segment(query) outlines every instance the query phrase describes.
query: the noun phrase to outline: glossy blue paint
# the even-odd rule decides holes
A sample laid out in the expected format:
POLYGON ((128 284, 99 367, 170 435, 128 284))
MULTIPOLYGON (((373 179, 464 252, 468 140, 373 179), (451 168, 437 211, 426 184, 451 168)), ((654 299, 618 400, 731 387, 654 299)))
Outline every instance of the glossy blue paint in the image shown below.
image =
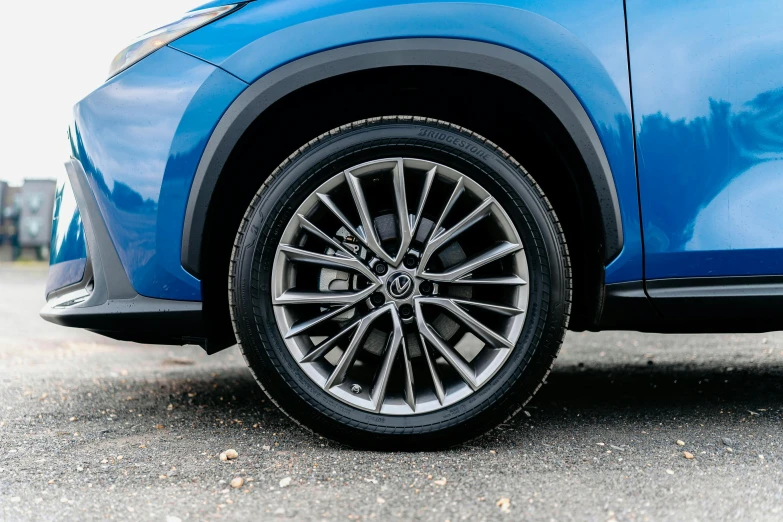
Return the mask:
POLYGON ((180 249, 186 201, 197 165, 209 136, 228 105, 246 88, 246 84, 229 74, 203 61, 173 49, 164 47, 107 82, 75 106, 75 122, 72 134, 76 156, 81 160, 117 252, 134 289, 143 296, 182 300, 201 300, 200 282, 181 267, 180 249))
POLYGON ((200 5, 190 11, 195 11, 209 8, 218 7, 231 4, 237 4, 242 3, 248 0, 213 0, 200 5))
POLYGON ((50 246, 50 267, 47 285, 47 293, 81 281, 86 264, 87 252, 84 229, 73 191, 67 176, 63 173, 58 182, 55 195, 51 241, 50 246))
POLYGON ((547 66, 562 78, 580 100, 594 124, 606 151, 619 195, 625 242, 623 252, 607 267, 606 282, 637 280, 642 278, 642 255, 632 131, 623 6, 620 0, 577 1, 503 0, 492 2, 468 2, 377 0, 265 0, 249 4, 239 11, 179 39, 172 46, 223 68, 246 82, 252 82, 275 68, 304 56, 337 47, 369 41, 410 37, 434 37, 476 40, 501 45, 531 56, 547 66))
POLYGON ((646 277, 650 279, 697 276, 783 275, 783 30, 783 8, 779 0, 755 0, 751 2, 720 0, 659 1, 627 0, 628 24, 644 237, 646 250, 646 277))

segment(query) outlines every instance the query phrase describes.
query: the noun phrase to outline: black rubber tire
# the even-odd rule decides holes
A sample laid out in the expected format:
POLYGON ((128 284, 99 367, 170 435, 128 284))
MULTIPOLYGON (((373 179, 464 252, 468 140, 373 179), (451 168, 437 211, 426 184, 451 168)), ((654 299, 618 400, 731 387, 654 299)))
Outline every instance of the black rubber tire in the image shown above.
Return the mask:
POLYGON ((264 392, 294 421, 326 437, 354 447, 393 450, 414 450, 440 448, 466 441, 485 432, 517 413, 541 386, 553 365, 566 331, 571 305, 571 273, 565 237, 552 207, 534 180, 511 156, 491 142, 466 129, 441 121, 411 116, 391 116, 353 122, 315 138, 291 155, 264 181, 247 210, 236 237, 230 266, 229 287, 231 314, 238 342, 251 370, 264 392), (327 394, 301 370, 284 343, 275 322, 270 295, 271 269, 281 233, 304 198, 328 178, 353 165, 381 157, 416 157, 445 164, 471 177, 493 195, 510 216, 522 238, 528 262, 530 297, 524 328, 518 342, 502 369, 479 390, 456 404, 434 412, 407 416, 384 416, 359 410, 327 394))

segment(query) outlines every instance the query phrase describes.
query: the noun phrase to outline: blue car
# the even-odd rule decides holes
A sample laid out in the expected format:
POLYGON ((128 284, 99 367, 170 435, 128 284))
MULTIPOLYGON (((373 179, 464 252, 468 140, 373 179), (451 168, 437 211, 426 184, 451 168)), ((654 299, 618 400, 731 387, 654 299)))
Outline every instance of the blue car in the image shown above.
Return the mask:
POLYGON ((76 105, 69 135, 71 154, 57 192, 44 320, 128 341, 199 345, 211 354, 238 343, 254 376, 271 399, 295 421, 325 436, 353 446, 390 449, 441 447, 474 438, 519 411, 546 379, 567 331, 626 329, 653 332, 755 332, 783 329, 783 9, 779 0, 564 0, 550 3, 533 0, 261 0, 237 3, 215 0, 138 39, 116 56, 105 83, 76 105))

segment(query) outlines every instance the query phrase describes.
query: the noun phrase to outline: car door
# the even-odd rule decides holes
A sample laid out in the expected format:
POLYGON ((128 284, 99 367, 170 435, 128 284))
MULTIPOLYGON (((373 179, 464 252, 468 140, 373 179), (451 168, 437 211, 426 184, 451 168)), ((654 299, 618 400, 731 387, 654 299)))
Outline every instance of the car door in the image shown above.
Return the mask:
POLYGON ((783 275, 783 2, 776 0, 626 0, 626 11, 645 257, 645 274, 649 290, 651 281, 672 278, 687 278, 783 275))

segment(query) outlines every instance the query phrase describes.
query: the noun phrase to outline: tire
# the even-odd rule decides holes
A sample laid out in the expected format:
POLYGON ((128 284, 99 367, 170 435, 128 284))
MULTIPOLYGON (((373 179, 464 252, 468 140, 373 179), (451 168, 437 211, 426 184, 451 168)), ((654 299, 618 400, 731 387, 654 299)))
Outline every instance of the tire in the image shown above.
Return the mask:
MULTIPOLYGON (((255 379, 273 402, 298 424, 330 439, 357 448, 392 450, 439 449, 477 437, 517 413, 545 381, 565 336, 571 305, 571 273, 565 237, 550 203, 531 176, 507 153, 478 134, 446 122, 419 117, 391 116, 353 122, 315 138, 291 155, 264 181, 247 210, 236 237, 230 265, 229 300, 236 337, 255 379), (346 279, 352 299, 374 287, 374 294, 335 317, 337 306, 287 304, 298 286, 282 290, 294 269, 297 285, 304 285, 313 269, 321 283, 326 272, 289 253, 302 245, 286 246, 293 232, 312 242, 297 215, 303 207, 319 218, 317 227, 338 215, 324 210, 324 199, 313 194, 346 178, 348 186, 328 190, 351 190, 350 179, 342 171, 377 160, 377 169, 394 169, 394 160, 405 174, 391 180, 402 179, 402 193, 412 193, 405 180, 425 179, 419 200, 425 204, 396 205, 401 217, 404 207, 413 233, 418 234, 440 214, 422 217, 429 209, 440 209, 442 224, 423 243, 410 242, 421 266, 409 271, 410 281, 390 272, 405 268, 388 264, 388 274, 378 277, 379 268, 359 267, 361 274, 371 271, 364 283, 350 283, 366 276, 352 275, 346 279), (436 206, 436 187, 453 187, 452 197, 464 185, 455 201, 493 201, 487 217, 447 240, 425 263, 427 245, 461 227, 456 216, 446 228, 449 212, 457 213, 458 204, 436 206), (332 361, 301 362, 334 336, 283 338, 287 328, 303 323, 304 309, 335 316, 317 325, 331 331, 347 331, 332 361), (464 251, 485 240, 498 245, 515 245, 515 236, 524 248, 454 279, 454 274, 485 253, 452 264, 444 251, 458 247, 464 251), (458 333, 482 346, 471 362, 466 355, 449 359, 459 345, 439 349, 450 334, 448 319, 457 324, 458 333), (497 295, 523 305, 485 308, 476 296, 497 295), (513 286, 492 286, 499 278, 475 275, 482 271, 503 270, 503 281, 516 281, 513 286), (496 331, 459 318, 471 314, 497 326, 496 331), (362 319, 375 314, 388 328, 370 325, 363 332, 362 319), (374 375, 365 389, 349 380, 365 374, 374 375), (428 286, 414 274, 447 278, 428 286), (414 295, 403 298, 398 290, 413 280, 414 295), (415 319, 404 318, 406 302, 414 303, 415 319), (386 341, 372 344, 369 337, 380 330, 386 341), (438 178, 419 177, 431 164, 438 178), (508 348, 493 341, 492 332, 509 342, 508 348), (466 289, 474 298, 452 301, 466 289), (382 305, 374 306, 375 293, 386 298, 382 305), (439 274, 429 267, 442 267, 439 274), (404 281, 393 284, 392 276, 404 281), (456 302, 450 309, 438 308, 456 302), (384 357, 393 357, 386 367, 384 357)), ((348 246, 363 260, 385 250, 366 247, 374 233, 358 227, 331 228, 326 235, 338 244, 326 253, 348 246)), ((357 182, 364 192, 387 179, 386 170, 357 182)), ((366 198, 366 207, 401 201, 397 191, 387 197, 366 198)), ((395 220, 397 237, 389 241, 405 243, 402 218, 395 220)), ((377 217, 374 235, 385 237, 377 217)))

